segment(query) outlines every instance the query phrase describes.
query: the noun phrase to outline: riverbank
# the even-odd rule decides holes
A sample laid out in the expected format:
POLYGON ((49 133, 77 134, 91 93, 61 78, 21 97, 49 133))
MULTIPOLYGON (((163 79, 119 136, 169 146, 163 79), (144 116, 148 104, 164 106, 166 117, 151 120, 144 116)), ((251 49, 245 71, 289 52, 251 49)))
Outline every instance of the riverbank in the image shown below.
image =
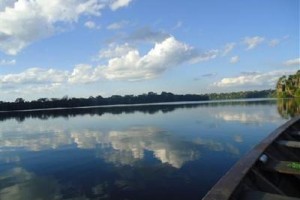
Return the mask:
POLYGON ((35 100, 27 101, 22 98, 18 98, 13 102, 0 102, 0 111, 9 111, 51 109, 90 107, 106 106, 125 105, 148 104, 162 103, 179 102, 187 102, 206 101, 223 100, 244 99, 248 99, 267 98, 274 97, 274 90, 264 90, 262 91, 246 91, 227 93, 215 93, 199 95, 197 94, 189 94, 181 95, 165 92, 158 94, 151 92, 147 94, 143 94, 135 96, 133 95, 128 95, 122 96, 118 95, 114 95, 110 97, 103 97, 101 96, 85 98, 70 98, 66 96, 60 99, 52 98, 50 99, 46 98, 42 98, 35 100))

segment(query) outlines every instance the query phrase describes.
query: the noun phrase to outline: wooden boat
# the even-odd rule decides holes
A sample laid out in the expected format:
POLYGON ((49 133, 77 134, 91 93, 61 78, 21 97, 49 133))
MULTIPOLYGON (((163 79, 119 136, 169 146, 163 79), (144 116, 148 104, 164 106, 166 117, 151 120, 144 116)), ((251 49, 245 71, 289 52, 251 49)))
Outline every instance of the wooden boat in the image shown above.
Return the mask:
POLYGON ((202 200, 300 200, 300 116, 289 121, 275 130, 266 138, 239 161, 227 172, 207 194, 202 200))

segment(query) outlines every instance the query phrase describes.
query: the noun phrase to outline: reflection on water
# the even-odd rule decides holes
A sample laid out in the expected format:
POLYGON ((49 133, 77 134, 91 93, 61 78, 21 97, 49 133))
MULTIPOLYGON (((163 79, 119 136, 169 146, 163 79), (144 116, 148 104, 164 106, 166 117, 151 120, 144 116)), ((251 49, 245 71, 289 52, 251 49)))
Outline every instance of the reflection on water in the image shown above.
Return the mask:
POLYGON ((286 119, 300 115, 300 98, 295 98, 293 99, 279 99, 277 102, 278 107, 278 111, 283 118, 288 118, 286 119))
POLYGON ((16 167, 6 172, 2 173, 0 177, 1 185, 3 188, 0 193, 0 199, 7 200, 33 199, 31 200, 39 199, 47 200, 62 199, 59 193, 59 189, 57 181, 53 179, 49 178, 36 176, 35 174, 31 173, 20 167, 16 167))
POLYGON ((65 109, 43 110, 39 110, 28 112, 0 112, 0 121, 4 121, 10 119, 14 119, 22 123, 25 119, 32 118, 37 118, 43 120, 47 120, 53 118, 62 117, 67 118, 82 115, 100 116, 104 114, 108 113, 116 115, 125 114, 137 113, 138 112, 146 114, 156 114, 160 112, 165 113, 172 112, 178 109, 191 109, 199 107, 207 107, 245 106, 270 105, 274 104, 274 100, 259 100, 255 101, 237 101, 211 102, 185 103, 158 104, 148 105, 150 104, 141 105, 125 106, 117 107, 119 106, 111 107, 89 107, 82 109, 83 108, 65 109))
MULTIPOLYGON (((84 109, 6 113, 0 113, 1 124, 0 129, 0 199, 132 199, 200 199, 219 178, 246 152, 275 128, 284 122, 288 116, 293 116, 289 110, 289 115, 282 115, 292 103, 278 104, 274 101, 253 101, 251 102, 236 102, 191 104, 181 105, 163 105, 117 108, 92 108, 84 109)), ((297 110, 298 106, 291 106, 297 110)))
MULTIPOLYGON (((223 143, 212 140, 207 140, 197 137, 195 141, 188 141, 161 129, 153 127, 132 127, 127 130, 119 131, 108 131, 110 132, 87 130, 89 129, 77 130, 67 129, 63 130, 38 127, 32 127, 28 129, 24 127, 22 132, 15 130, 11 127, 9 131, 2 128, 0 144, 2 151, 16 151, 20 150, 33 151, 43 151, 51 149, 58 149, 68 146, 73 146, 79 149, 97 149, 101 153, 97 153, 97 157, 101 157, 104 161, 118 165, 134 165, 136 161, 144 159, 146 152, 151 152, 156 159, 163 163, 167 163, 176 168, 181 168, 184 163, 194 160, 199 158, 201 149, 206 148, 213 151, 226 151, 235 154, 239 154, 239 150, 229 143, 223 143)), ((21 159, 17 156, 4 159, 7 162, 16 162, 21 159)), ((242 141, 242 136, 238 136, 240 141, 242 141)))

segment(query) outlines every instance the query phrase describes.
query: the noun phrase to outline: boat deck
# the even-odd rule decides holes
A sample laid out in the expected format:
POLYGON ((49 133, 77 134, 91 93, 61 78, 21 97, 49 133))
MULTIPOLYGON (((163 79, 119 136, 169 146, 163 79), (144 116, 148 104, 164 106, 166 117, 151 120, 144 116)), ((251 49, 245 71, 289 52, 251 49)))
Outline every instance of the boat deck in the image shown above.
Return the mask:
POLYGON ((265 139, 229 170, 209 192, 203 199, 204 200, 270 200, 300 200, 300 116, 289 121, 275 130, 265 139))

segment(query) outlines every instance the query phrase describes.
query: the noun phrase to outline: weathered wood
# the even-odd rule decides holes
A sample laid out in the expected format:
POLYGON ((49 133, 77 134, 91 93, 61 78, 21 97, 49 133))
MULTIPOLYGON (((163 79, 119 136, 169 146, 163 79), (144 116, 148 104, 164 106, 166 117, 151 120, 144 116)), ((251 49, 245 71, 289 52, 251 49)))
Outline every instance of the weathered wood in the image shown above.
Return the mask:
POLYGON ((274 194, 268 193, 257 191, 248 191, 250 192, 246 192, 241 198, 241 200, 300 200, 300 198, 286 196, 274 194))
POLYGON ((300 148, 300 142, 296 141, 283 140, 279 140, 278 142, 277 140, 277 144, 281 145, 282 146, 293 148, 300 148))
POLYGON ((295 136, 300 136, 300 131, 293 131, 289 133, 290 135, 295 136))
POLYGON ((275 140, 281 136, 281 134, 287 132, 292 126, 300 121, 300 115, 287 122, 278 128, 274 131, 258 145, 248 153, 229 170, 217 183, 206 195, 202 200, 226 200, 230 199, 232 195, 238 187, 242 182, 244 178, 257 161, 258 159, 275 140))
MULTIPOLYGON (((274 171, 281 173, 295 175, 300 175, 300 167, 299 169, 300 164, 299 162, 283 161, 271 161, 273 162, 269 162, 266 166, 266 169, 274 171)), ((299 187, 300 189, 300 186, 299 187)))
POLYGON ((285 193, 281 190, 279 188, 266 178, 260 173, 256 170, 254 169, 250 170, 255 174, 257 180, 262 184, 259 185, 263 185, 265 191, 266 191, 282 195, 285 195, 285 193))

